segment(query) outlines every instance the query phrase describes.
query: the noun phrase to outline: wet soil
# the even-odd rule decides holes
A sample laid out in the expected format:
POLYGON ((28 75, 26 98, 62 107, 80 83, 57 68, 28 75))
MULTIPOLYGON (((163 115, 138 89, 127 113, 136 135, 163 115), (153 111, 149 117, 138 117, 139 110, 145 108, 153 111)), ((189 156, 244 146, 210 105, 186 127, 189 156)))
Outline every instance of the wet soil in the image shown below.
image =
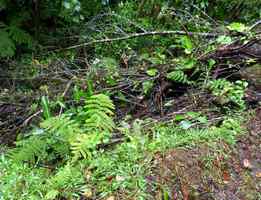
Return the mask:
POLYGON ((254 117, 248 122, 247 127, 248 132, 244 135, 240 136, 235 146, 232 147, 224 143, 220 143, 212 146, 205 144, 189 149, 174 149, 164 153, 159 153, 155 155, 155 159, 153 163, 153 171, 151 175, 146 178, 149 184, 148 192, 151 194, 151 199, 191 200, 257 200, 261 199, 261 154, 260 150, 261 144, 261 107, 255 110, 254 117))

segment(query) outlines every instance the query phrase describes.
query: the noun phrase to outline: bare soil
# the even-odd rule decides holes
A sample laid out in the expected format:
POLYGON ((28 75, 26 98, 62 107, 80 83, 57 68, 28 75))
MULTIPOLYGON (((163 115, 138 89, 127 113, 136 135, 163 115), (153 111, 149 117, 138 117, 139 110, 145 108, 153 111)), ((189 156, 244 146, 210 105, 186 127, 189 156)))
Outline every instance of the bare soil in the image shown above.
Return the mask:
POLYGON ((261 154, 260 150, 261 144, 261 108, 255 109, 255 115, 247 124, 248 133, 241 136, 238 140, 235 146, 232 147, 224 143, 220 143, 212 146, 204 144, 190 149, 176 149, 170 150, 164 154, 160 153, 156 154, 153 164, 153 171, 151 175, 146 178, 150 186, 147 191, 151 194, 151 199, 191 200, 261 200, 261 154))

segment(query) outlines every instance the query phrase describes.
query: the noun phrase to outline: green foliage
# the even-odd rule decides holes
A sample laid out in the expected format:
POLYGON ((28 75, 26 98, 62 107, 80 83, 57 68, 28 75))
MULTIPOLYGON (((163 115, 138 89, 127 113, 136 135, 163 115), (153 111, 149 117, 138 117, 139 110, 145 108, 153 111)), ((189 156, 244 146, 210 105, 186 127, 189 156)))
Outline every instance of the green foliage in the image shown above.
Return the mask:
MULTIPOLYGON (((28 140, 28 144, 36 143, 39 139, 43 138, 46 147, 48 145, 48 154, 43 153, 46 149, 42 149, 35 153, 31 154, 28 159, 32 160, 32 157, 42 157, 46 160, 39 159, 34 165, 25 164, 22 162, 2 156, 0 162, 1 176, 1 180, 0 184, 1 188, 0 195, 6 199, 43 199, 58 199, 62 198, 73 199, 80 199, 82 194, 87 198, 95 197, 104 198, 109 196, 118 191, 122 191, 134 198, 148 198, 146 176, 151 169, 151 160, 154 152, 169 150, 169 148, 191 146, 203 142, 210 144, 224 140, 232 145, 236 141, 235 137, 242 132, 240 119, 228 117, 224 119, 220 127, 212 126, 207 129, 193 128, 184 129, 174 123, 164 123, 156 124, 150 129, 150 133, 144 129, 143 125, 146 121, 136 120, 130 125, 123 120, 117 129, 128 139, 114 147, 109 151, 97 151, 93 154, 89 156, 90 149, 95 148, 95 145, 90 147, 88 142, 92 136, 81 130, 75 121, 67 117, 63 116, 59 118, 50 118, 41 124, 42 129, 24 141, 28 140), (51 151, 53 149, 58 149, 62 152, 60 145, 67 146, 74 149, 74 144, 68 144, 72 137, 74 141, 80 141, 81 145, 76 149, 77 153, 86 158, 81 160, 74 159, 70 152, 63 151, 59 156, 59 161, 53 160, 53 158, 50 166, 50 157, 54 156, 51 151), (88 152, 84 151, 85 147, 89 147, 88 152), (51 170, 47 168, 57 166, 51 170), (49 133, 44 139, 46 132, 49 133), (62 158, 67 161, 61 161, 62 158)), ((188 112, 185 117, 192 120, 198 120, 202 116, 200 113, 188 112)), ((29 147, 25 145, 16 148, 20 152, 29 147)), ((43 146, 43 144, 37 143, 36 146, 43 146)))
POLYGON ((94 74, 95 73, 99 73, 100 75, 99 79, 100 78, 107 84, 113 86, 111 85, 115 85, 115 84, 120 77, 119 76, 119 65, 116 59, 112 57, 103 57, 100 59, 95 59, 92 65, 92 71, 90 76, 94 74))
POLYGON ((71 141, 71 148, 74 155, 76 159, 82 156, 85 158, 91 157, 91 154, 99 144, 108 140, 111 135, 110 134, 115 127, 113 120, 110 116, 113 116, 114 106, 112 102, 107 95, 99 94, 97 95, 93 95, 87 99, 85 104, 84 109, 79 112, 79 120, 84 118, 84 126, 86 133, 84 134, 78 134, 75 139, 71 141))
POLYGON ((98 95, 94 95, 87 99, 84 108, 83 112, 78 113, 85 119, 85 126, 89 132, 90 131, 97 130, 103 132, 101 131, 105 131, 109 132, 112 131, 114 127, 114 123, 111 117, 114 114, 113 111, 115 108, 112 102, 107 95, 99 94, 98 95))
POLYGON ((180 47, 184 48, 185 53, 187 54, 191 54, 193 49, 193 45, 192 42, 188 36, 183 36, 179 38, 177 42, 178 42, 180 47))
POLYGON ((103 197, 107 196, 116 191, 125 191, 129 195, 135 199, 138 198, 143 198, 147 197, 146 190, 146 182, 145 177, 147 170, 149 170, 150 157, 146 153, 148 138, 145 132, 142 131, 142 127, 143 121, 137 120, 130 125, 125 122, 121 122, 121 124, 118 129, 130 140, 118 145, 111 151, 102 152, 94 159, 90 163, 90 170, 92 171, 89 182, 90 186, 96 185, 96 190, 100 192, 100 196, 103 197), (109 183, 107 180, 108 177, 113 177, 109 183), (135 193, 131 192, 135 190, 135 193))
POLYGON ((6 42, 1 42, 0 49, 0 57, 10 57, 14 56, 18 47, 23 46, 25 50, 31 50, 33 46, 33 41, 37 40, 37 42, 42 42, 46 39, 39 38, 43 35, 41 34, 45 35, 45 30, 50 30, 50 25, 46 26, 46 21, 54 22, 56 26, 62 25, 62 28, 69 27, 76 24, 80 24, 86 18, 84 17, 89 17, 99 12, 102 8, 102 0, 94 0, 65 0, 53 1, 49 0, 37 1, 31 1, 21 0, 17 1, 1 0, 0 3, 0 7, 1 11, 0 16, 2 17, 0 29, 0 40, 6 42))
POLYGON ((47 119, 51 117, 49 102, 48 97, 44 96, 42 96, 41 99, 41 104, 43 111, 44 118, 47 119))
POLYGON ((25 44, 29 47, 33 46, 32 45, 32 38, 29 33, 28 33, 20 28, 14 25, 12 25, 8 27, 9 35, 10 37, 14 42, 15 43, 19 45, 21 44, 25 44))
POLYGON ((62 3, 62 8, 60 14, 61 17, 65 19, 65 21, 72 22, 70 21, 78 23, 81 20, 83 20, 83 16, 81 15, 80 14, 81 6, 81 2, 78 0, 63 0, 62 3))
MULTIPOLYGON (((112 117, 113 116, 114 106, 108 96, 101 94, 93 95, 86 99, 85 106, 75 113, 65 114, 58 117, 48 117, 40 124, 40 128, 34 129, 30 135, 16 143, 16 147, 8 152, 10 159, 7 161, 14 164, 15 168, 10 168, 10 173, 16 173, 15 170, 20 170, 23 166, 27 169, 24 179, 28 176, 32 176, 29 169, 39 165, 44 166, 53 163, 59 166, 55 172, 49 179, 39 178, 43 175, 38 173, 36 169, 36 176, 30 177, 28 181, 23 179, 27 184, 35 184, 40 187, 32 187, 32 190, 26 187, 24 189, 31 191, 26 196, 27 199, 43 199, 56 199, 61 197, 70 199, 77 198, 86 190, 84 178, 82 172, 82 168, 77 163, 78 159, 82 157, 88 160, 92 159, 92 155, 96 154, 97 145, 103 143, 107 142, 111 135, 111 132, 115 127, 112 117), (24 165, 24 161, 31 165, 24 165), (69 116, 74 114, 74 118, 69 116)), ((9 191, 3 191, 3 196, 10 196, 12 197, 7 199, 12 199, 16 196, 23 195, 23 186, 13 188, 14 192, 13 197, 9 191)), ((19 185, 20 179, 14 179, 7 170, 7 174, 4 174, 4 180, 9 180, 13 179, 14 183, 19 185)), ((10 188, 10 183, 5 181, 2 185, 4 189, 10 188)), ((3 162, 0 166, 5 169, 7 160, 3 162)))
POLYGON ((184 129, 183 127, 178 127, 174 124, 172 125, 170 124, 167 126, 163 124, 158 126, 154 131, 153 136, 154 140, 149 144, 149 148, 154 151, 159 151, 157 150, 163 151, 166 149, 180 147, 189 146, 204 142, 213 143, 223 140, 230 144, 235 144, 236 140, 236 136, 243 131, 240 125, 240 119, 235 120, 235 119, 229 117, 225 119, 220 127, 212 126, 206 129, 201 129, 189 127, 184 129))
POLYGON ((236 22, 234 22, 227 26, 228 29, 232 31, 243 32, 244 32, 248 29, 247 28, 244 24, 236 22))
MULTIPOLYGON (((109 45, 97 44, 68 54, 79 76, 86 72, 83 83, 79 77, 74 77, 73 100, 65 104, 60 99, 56 102, 66 111, 55 117, 55 110, 51 110, 53 102, 44 96, 40 99, 44 118, 39 127, 26 134, 22 133, 16 143, 16 147, 7 151, 0 159, 0 199, 30 199, 34 200, 43 199, 105 199, 116 192, 124 193, 132 199, 149 199, 146 176, 151 169, 151 160, 156 152, 162 152, 171 148, 182 147, 188 147, 201 143, 215 144, 221 140, 233 145, 238 134, 243 132, 238 118, 224 117, 223 121, 217 126, 211 125, 206 116, 199 112, 188 112, 184 114, 176 115, 172 122, 161 123, 153 120, 149 121, 135 120, 131 123, 121 120, 117 126, 114 121, 115 106, 108 96, 101 94, 94 94, 94 88, 103 89, 107 86, 114 86, 124 77, 120 75, 126 71, 139 79, 134 81, 127 79, 130 90, 134 95, 142 93, 147 96, 136 105, 145 105, 144 110, 150 110, 147 98, 156 84, 174 82, 198 87, 203 84, 216 98, 221 105, 228 105, 233 104, 244 110, 245 104, 243 98, 247 83, 242 81, 230 82, 224 79, 209 80, 213 69, 217 61, 211 59, 202 71, 196 58, 202 51, 196 47, 202 44, 199 38, 190 36, 151 36, 109 43, 109 45), (78 61, 81 65, 88 65, 88 70, 77 65, 78 61), (204 82, 197 78, 199 72, 203 76, 204 82), (119 138, 114 138, 113 131, 119 138)), ((175 1, 152 0, 146 1, 119 1, 112 6, 112 1, 89 0, 33 1, 20 0, 16 1, 0 0, 1 11, 6 15, 1 22, 0 33, 0 57, 5 58, 14 56, 17 50, 31 49, 35 41, 50 46, 62 46, 100 39, 125 36, 131 33, 158 30, 168 30, 209 31, 211 24, 199 25, 190 19, 196 20, 201 19, 203 11, 211 10, 210 15, 214 20, 223 18, 225 11, 235 5, 236 1, 229 2, 222 0, 218 6, 215 2, 206 0, 184 1, 179 0, 175 1), (35 2, 40 2, 38 12, 34 11, 35 2), (98 15, 103 8, 104 12, 98 15), (190 13, 196 16, 189 17, 190 13), (194 6, 200 7, 198 11, 194 6)), ((233 32, 247 32, 248 27, 240 22, 230 24, 226 28, 233 32)), ((230 44, 233 39, 227 36, 221 36, 212 42, 219 44, 230 44)), ((51 62, 47 61, 43 65, 46 71, 53 70, 47 67, 51 62)), ((124 91, 118 90, 121 97, 127 101, 124 91)), ((257 16, 257 10, 251 15, 239 18, 249 19, 249 16, 257 16)), ((164 199, 169 199, 168 191, 164 190, 164 199)), ((257 2, 252 0, 251 3, 243 2, 246 6, 257 2)), ((165 87, 161 98, 165 101, 165 87)), ((64 69, 71 67, 64 64, 64 69)))
POLYGON ((8 199, 13 200, 19 199, 24 200, 39 200, 43 199, 44 191, 42 190, 42 186, 45 181, 48 174, 46 168, 32 168, 27 164, 22 163, 18 163, 1 155, 0 160, 0 169, 1 173, 0 174, 1 178, 0 185, 0 200, 4 200, 8 199))
POLYGON ((219 36, 217 39, 217 43, 221 44, 225 45, 223 44, 228 44, 232 43, 232 38, 228 36, 219 36))
POLYGON ((15 55, 16 45, 22 45, 24 44, 28 46, 28 47, 32 47, 32 39, 30 35, 28 33, 21 29, 15 26, 11 26, 4 29, 2 29, 2 31, 0 27, 0 40, 2 41, 0 45, 0 49, 1 53, 0 52, 0 57, 11 57, 15 55))
POLYGON ((148 95, 151 91, 153 89, 154 83, 152 80, 147 80, 149 81, 145 81, 142 83, 143 93, 146 95, 148 95))
POLYGON ((189 83, 189 81, 187 76, 183 71, 177 70, 179 71, 173 71, 167 74, 167 78, 173 81, 180 83, 189 83))
POLYGON ((74 198, 79 199, 81 192, 82 194, 82 189, 85 182, 83 175, 79 166, 73 166, 69 164, 65 166, 60 168, 59 169, 56 174, 49 179, 48 180, 46 184, 46 188, 45 189, 47 192, 45 196, 45 199, 50 200, 57 199, 58 197, 69 198, 67 199, 72 199, 74 198))
POLYGON ((175 117, 175 121, 178 122, 180 127, 185 130, 190 128, 195 124, 207 125, 208 124, 208 120, 206 116, 202 115, 200 112, 186 112, 188 113, 176 115, 175 117))
POLYGON ((152 69, 148 69, 146 72, 148 75, 153 77, 157 75, 158 71, 157 69, 153 68, 152 69))
POLYGON ((236 105, 240 107, 238 108, 244 109, 245 107, 245 103, 243 99, 246 87, 247 87, 248 83, 244 81, 237 81, 234 83, 232 83, 224 79, 219 79, 210 81, 209 82, 207 86, 217 98, 217 101, 222 105, 226 104, 230 102, 234 103, 236 105))
POLYGON ((9 34, 7 32, 0 29, 0 41, 1 39, 0 48, 0 57, 10 57, 14 55, 15 51, 15 46, 14 42, 10 39, 9 34))
POLYGON ((75 120, 69 117, 65 114, 59 117, 47 117, 46 120, 41 123, 41 129, 35 129, 31 134, 32 136, 26 139, 17 142, 17 147, 11 152, 11 157, 18 161, 28 161, 35 162, 36 160, 55 159, 58 155, 63 157, 69 153, 71 148, 73 154, 75 155, 74 160, 82 156, 86 158, 91 155, 91 152, 94 151, 98 144, 106 141, 109 137, 111 132, 114 128, 114 123, 111 117, 113 114, 114 106, 111 100, 106 95, 100 94, 98 95, 94 95, 88 98, 84 107, 75 117, 75 120))
POLYGON ((193 81, 190 81, 188 75, 185 73, 188 71, 194 70, 196 67, 197 61, 193 58, 188 58, 180 57, 173 60, 175 64, 176 65, 174 70, 167 73, 166 78, 179 83, 192 84, 193 84, 193 81))
POLYGON ((46 140, 44 138, 37 136, 32 136, 26 140, 23 140, 16 143, 16 149, 12 150, 10 154, 11 157, 17 162, 28 161, 35 162, 39 159, 37 158, 45 159, 47 155, 48 144, 46 140))
POLYGON ((30 16, 28 17, 29 13, 26 11, 22 10, 19 12, 16 11, 17 8, 8 5, 13 3, 7 1, 3 1, 2 6, 4 4, 3 8, 11 11, 8 14, 7 20, 3 21, 0 21, 0 38, 2 42, 1 43, 0 48, 1 54, 0 52, 0 57, 11 57, 15 55, 16 47, 19 46, 25 46, 28 48, 32 48, 33 42, 33 40, 31 36, 28 32, 29 31, 24 30, 22 26, 24 22, 30 18, 30 16))

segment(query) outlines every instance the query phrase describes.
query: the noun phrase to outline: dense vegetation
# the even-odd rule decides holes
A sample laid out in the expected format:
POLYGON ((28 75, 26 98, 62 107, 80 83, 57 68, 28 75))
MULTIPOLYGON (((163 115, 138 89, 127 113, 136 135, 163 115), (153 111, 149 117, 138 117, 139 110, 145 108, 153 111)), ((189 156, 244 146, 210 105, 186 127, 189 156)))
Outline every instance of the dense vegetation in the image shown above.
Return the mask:
MULTIPOLYGON (((165 167, 159 167, 160 155, 164 156, 174 149, 196 149, 206 145, 210 153, 201 157, 201 165, 209 172, 218 165, 214 157, 217 157, 223 171, 228 167, 224 164, 235 147, 239 137, 247 133, 246 123, 260 105, 261 90, 261 37, 261 2, 257 0, 244 1, 232 0, 209 1, 205 0, 177 0, 173 1, 153 0, 129 1, 109 0, 0 0, 0 188, 0 200, 75 199, 185 199, 203 199, 200 193, 214 193, 211 189, 187 188, 176 166, 171 181, 164 179, 156 175, 165 167), (179 181, 181 189, 175 186, 179 181)), ((257 199, 261 197, 257 188, 253 189, 251 184, 251 192, 246 188, 244 199, 257 199)), ((256 137, 260 133, 256 125, 253 129, 256 137)), ((243 164, 247 169, 250 165, 245 159, 243 164)), ((214 195, 210 199, 222 199, 214 195)), ((255 172, 256 176, 260 178, 260 172, 255 172)))

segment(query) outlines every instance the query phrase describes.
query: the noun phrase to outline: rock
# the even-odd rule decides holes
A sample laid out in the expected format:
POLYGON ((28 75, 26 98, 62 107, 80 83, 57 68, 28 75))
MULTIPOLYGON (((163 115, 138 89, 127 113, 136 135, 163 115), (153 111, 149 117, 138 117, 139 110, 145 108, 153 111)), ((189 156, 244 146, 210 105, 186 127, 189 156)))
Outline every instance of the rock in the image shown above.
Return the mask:
POLYGON ((261 64, 255 64, 255 65, 248 67, 245 68, 240 70, 240 74, 242 77, 242 78, 246 79, 249 83, 255 87, 257 92, 261 94, 261 64))

